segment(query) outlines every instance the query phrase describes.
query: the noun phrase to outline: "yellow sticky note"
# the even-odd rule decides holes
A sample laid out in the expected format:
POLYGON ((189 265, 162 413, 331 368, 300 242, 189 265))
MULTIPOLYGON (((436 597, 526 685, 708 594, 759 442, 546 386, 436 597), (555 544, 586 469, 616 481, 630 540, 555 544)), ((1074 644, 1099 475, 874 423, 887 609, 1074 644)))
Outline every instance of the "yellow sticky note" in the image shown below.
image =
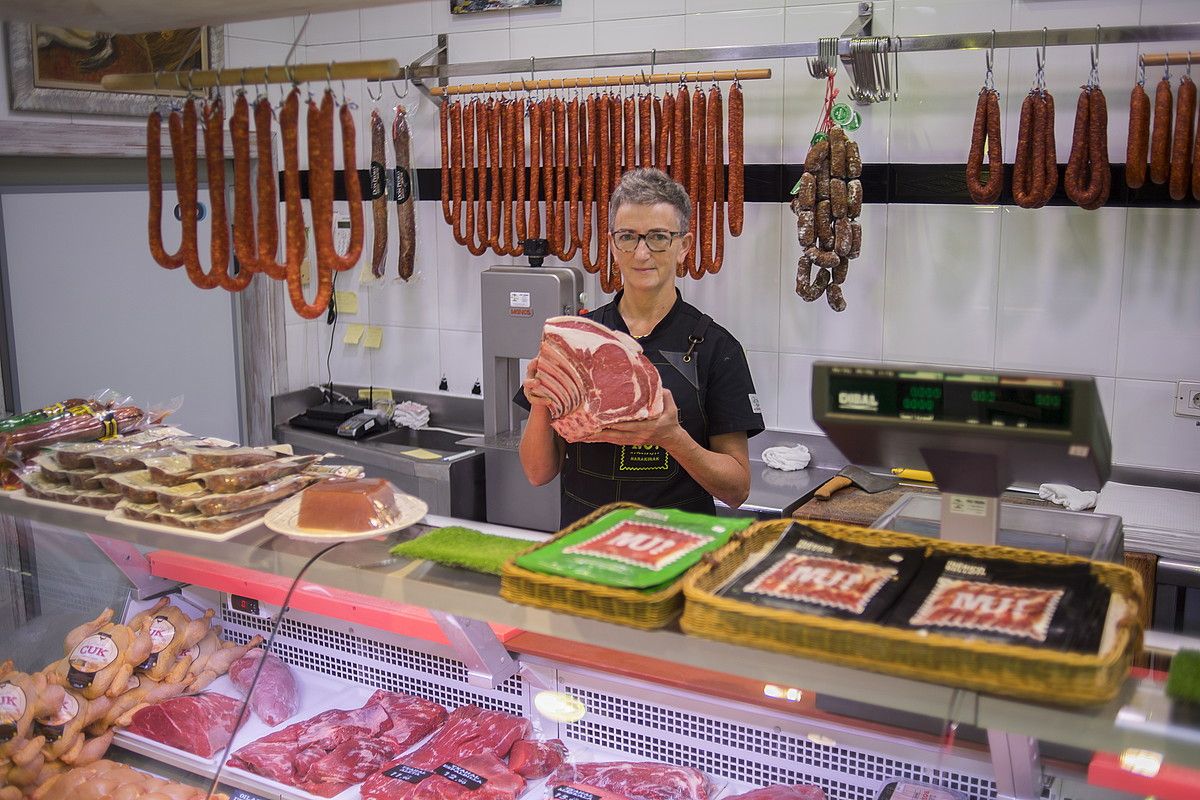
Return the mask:
POLYGON ((427 460, 440 460, 443 456, 428 450, 418 448, 404 451, 400 454, 420 459, 427 460))
POLYGON ((354 323, 347 326, 343 339, 343 344, 357 345, 363 337, 366 325, 354 323))
POLYGON ((372 282, 375 278, 370 260, 368 259, 363 262, 359 278, 361 284, 366 284, 372 282))
POLYGON ((335 299, 338 313, 345 314, 357 314, 359 309, 357 293, 352 291, 339 291, 335 293, 335 299))
POLYGON ((368 348, 375 349, 379 349, 382 343, 383 333, 381 326, 367 326, 363 341, 363 345, 368 348))
POLYGON ((373 403, 384 401, 391 401, 394 399, 392 390, 388 389, 374 388, 376 389, 360 389, 358 392, 358 399, 362 400, 366 400, 373 403))

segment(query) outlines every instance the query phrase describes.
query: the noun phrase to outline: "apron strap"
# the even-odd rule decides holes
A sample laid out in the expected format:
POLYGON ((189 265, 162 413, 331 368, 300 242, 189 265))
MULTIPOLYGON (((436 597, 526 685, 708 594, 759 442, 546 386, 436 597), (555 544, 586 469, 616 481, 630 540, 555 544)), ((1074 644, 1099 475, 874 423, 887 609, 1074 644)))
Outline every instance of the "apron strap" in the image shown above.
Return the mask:
POLYGON ((692 361, 695 348, 704 341, 704 337, 708 327, 712 320, 711 316, 707 315, 702 315, 697 321, 693 329, 688 338, 689 346, 682 359, 686 364, 692 361))

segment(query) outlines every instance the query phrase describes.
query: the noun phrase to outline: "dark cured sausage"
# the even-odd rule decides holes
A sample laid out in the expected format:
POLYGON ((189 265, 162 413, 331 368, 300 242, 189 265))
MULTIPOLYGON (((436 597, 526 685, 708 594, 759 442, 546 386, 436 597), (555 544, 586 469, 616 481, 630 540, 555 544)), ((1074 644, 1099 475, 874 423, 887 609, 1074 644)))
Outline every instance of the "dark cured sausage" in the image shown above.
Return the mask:
POLYGON ((489 142, 490 120, 490 108, 494 101, 490 99, 481 103, 476 110, 475 125, 475 141, 478 155, 475 175, 476 181, 475 189, 477 201, 477 232, 479 252, 471 251, 474 255, 482 254, 492 242, 489 224, 489 199, 487 181, 490 152, 489 142))
POLYGON ((614 98, 608 94, 601 94, 598 103, 597 126, 598 139, 595 144, 598 160, 599 184, 596 191, 596 219, 595 232, 598 245, 597 264, 599 268, 601 288, 604 293, 616 292, 612 271, 608 224, 608 202, 611 191, 611 162, 614 150, 611 139, 614 98))
POLYGON ((579 104, 577 96, 565 104, 559 101, 561 114, 556 126, 556 150, 560 163, 558 174, 560 182, 558 190, 560 209, 559 227, 567 226, 562 236, 559 257, 564 262, 572 260, 579 246, 578 225, 579 171, 578 169, 579 139, 578 122, 579 104), (557 141, 565 136, 565 144, 557 141))
POLYGON ((327 262, 334 271, 345 271, 354 267, 360 259, 364 240, 364 223, 356 156, 356 137, 352 110, 346 105, 342 105, 339 114, 343 151, 343 176, 350 222, 350 237, 348 249, 343 256, 336 252, 332 227, 334 194, 333 118, 335 102, 332 90, 325 90, 317 115, 313 113, 314 104, 310 102, 309 118, 310 126, 316 119, 318 126, 316 135, 309 129, 310 189, 314 234, 318 263, 327 262), (314 156, 314 141, 318 147, 314 156))
POLYGON ((993 204, 999 199, 1003 186, 1003 158, 1000 137, 1001 124, 998 95, 994 90, 982 89, 979 95, 973 129, 971 145, 967 163, 966 180, 968 191, 976 204, 993 204), (987 183, 981 182, 985 148, 985 143, 989 171, 987 183))
POLYGON ((1099 172, 1101 182, 1099 195, 1093 202, 1082 206, 1088 210, 1094 210, 1104 205, 1109 197, 1111 185, 1111 172, 1108 156, 1108 145, 1107 126, 1108 120, 1106 99, 1100 87, 1096 86, 1093 90, 1090 100, 1089 115, 1089 124, 1092 130, 1092 139, 1089 151, 1092 170, 1099 172))
POLYGON ((543 104, 538 101, 531 101, 529 105, 529 149, 530 155, 528 189, 528 198, 529 204, 526 234, 528 239, 535 239, 541 237, 539 189, 541 177, 541 169, 542 157, 541 153, 543 104))
POLYGON ((450 202, 450 186, 452 167, 450 160, 450 144, 449 125, 450 109, 454 104, 446 97, 440 104, 438 114, 441 151, 441 203, 443 216, 446 224, 454 225, 450 202))
POLYGON ((653 146, 651 122, 653 103, 654 99, 649 93, 643 93, 638 99, 639 147, 639 166, 644 168, 653 166, 653 146))
POLYGON ((1012 181, 1012 192, 1016 203, 1023 208, 1031 208, 1035 203, 1031 198, 1030 184, 1031 178, 1031 165, 1034 160, 1032 145, 1034 120, 1036 113, 1035 107, 1037 103, 1034 92, 1030 92, 1023 101, 1020 115, 1012 181))
POLYGON ((515 256, 513 238, 513 197, 515 172, 513 166, 514 154, 515 121, 513 111, 513 103, 506 98, 500 103, 502 171, 501 226, 500 255, 515 256))
POLYGON ((234 112, 230 120, 230 131, 234 160, 234 223, 233 227, 234 251, 240 271, 237 277, 231 280, 235 287, 240 278, 249 284, 251 274, 257 269, 256 239, 250 173, 249 122, 249 105, 244 93, 239 93, 235 99, 234 112))
MULTIPOLYGON (((356 157, 356 133, 353 113, 349 105, 343 104, 339 111, 339 117, 343 154, 343 181, 350 220, 350 241, 346 254, 335 257, 334 270, 341 271, 351 269, 359 262, 364 244, 364 215, 362 204, 361 188, 356 157)), ((332 91, 326 90, 332 104, 332 91)), ((329 162, 332 164, 332 153, 329 162)))
POLYGON ((737 237, 742 233, 744 218, 744 104, 743 94, 739 84, 735 81, 729 89, 728 132, 729 165, 728 186, 728 213, 730 234, 737 237))
POLYGON ((591 246, 593 231, 593 221, 597 212, 594 207, 597 173, 596 156, 596 147, 598 143, 599 113, 599 96, 594 92, 585 100, 586 126, 580 125, 582 197, 582 230, 580 236, 580 244, 583 266, 587 272, 594 273, 600 270, 607 253, 607 243, 601 238, 597 237, 597 250, 595 258, 592 257, 591 246))
POLYGON ((675 117, 674 108, 674 95, 667 94, 661 98, 656 98, 656 113, 661 108, 661 126, 656 119, 656 167, 664 172, 673 170, 671 157, 673 152, 673 134, 675 117))
POLYGON ((471 232, 471 227, 467 226, 466 231, 462 229, 465 157, 464 146, 464 131, 468 125, 464 125, 462 101, 451 102, 450 117, 452 190, 451 221, 453 237, 458 244, 467 245, 467 234, 471 232))
POLYGON ((523 243, 526 238, 527 171, 525 141, 526 102, 522 97, 514 101, 512 110, 514 122, 515 136, 513 160, 516 187, 513 213, 516 229, 516 239, 512 255, 519 256, 523 254, 523 243))
MULTIPOLYGON (((1055 133, 1055 105, 1053 97, 1049 91, 1043 91, 1041 96, 1045 117, 1044 133, 1045 141, 1043 168, 1044 177, 1043 190, 1040 200, 1039 207, 1043 206, 1053 197, 1057 190, 1059 181, 1055 133)), ((1100 92, 1098 86, 1095 91, 1100 92)))
POLYGON ((707 124, 706 171, 708 178, 706 189, 708 200, 708 207, 713 215, 711 233, 713 240, 713 252, 706 262, 707 270, 711 275, 719 272, 723 263, 725 223, 724 147, 724 126, 721 91, 715 84, 709 91, 707 102, 707 124))
POLYGON ((415 265, 415 244, 416 240, 415 205, 412 177, 411 134, 404 106, 397 106, 394 111, 395 115, 392 126, 392 136, 396 167, 395 196, 398 236, 398 276, 406 281, 412 277, 415 265))
POLYGON ((197 288, 208 289, 220 286, 227 277, 230 254, 230 245, 225 203, 224 154, 224 111, 222 102, 219 98, 208 104, 204 114, 205 124, 204 135, 206 164, 208 177, 211 224, 210 244, 211 262, 209 271, 205 272, 200 263, 196 240, 193 235, 185 264, 188 276, 197 288))
POLYGON ((637 128, 637 112, 636 101, 634 97, 630 96, 624 99, 623 108, 624 165, 622 173, 635 169, 637 165, 637 148, 636 144, 637 128))
POLYGON ((273 145, 271 139, 273 109, 268 98, 264 96, 257 101, 255 108, 255 119, 257 154, 257 248, 258 256, 256 270, 275 280, 285 280, 287 272, 286 263, 277 263, 279 241, 278 218, 278 179, 273 158, 273 145))
POLYGON ((303 318, 314 319, 325 312, 332 294, 332 270, 326 265, 316 264, 317 292, 311 305, 305 301, 301 279, 301 268, 306 247, 304 215, 301 200, 298 151, 299 129, 299 89, 293 89, 284 102, 280 117, 280 126, 283 142, 284 164, 284 191, 286 207, 286 278, 290 300, 295 311, 303 318))
MULTIPOLYGON (((377 197, 372 197, 373 243, 371 269, 374 276, 378 278, 384 276, 388 237, 387 210, 387 197, 385 191, 377 197)), ((384 122, 377 109, 373 109, 370 118, 371 142, 371 167, 373 175, 386 175, 386 150, 384 122)), ((448 209, 448 199, 443 197, 444 209, 448 209)), ((449 176, 449 170, 442 170, 443 176, 449 176)), ((373 192, 378 187, 372 186, 373 192)))
POLYGON ((490 98, 487 105, 487 127, 490 202, 488 243, 497 255, 506 255, 501 248, 500 241, 501 193, 501 170, 503 157, 500 140, 502 104, 490 98))
POLYGON ((475 195, 478 178, 476 135, 479 126, 477 119, 482 113, 482 105, 478 99, 473 99, 467 108, 467 113, 463 122, 463 137, 464 191, 463 204, 465 211, 465 221, 462 244, 466 246, 472 255, 482 255, 487 246, 486 242, 475 243, 475 195))
POLYGON ((1131 92, 1125 175, 1127 187, 1136 189, 1143 186, 1146 178, 1149 141, 1150 111, 1149 99, 1142 85, 1136 83, 1131 92))
POLYGON ((1160 184, 1167 182, 1170 170, 1169 157, 1171 132, 1172 92, 1169 79, 1165 77, 1157 84, 1156 92, 1150 152, 1150 178, 1153 183, 1160 184))
POLYGON ((1107 139, 1105 132, 1107 116, 1103 108, 1105 99, 1097 86, 1090 89, 1084 87, 1079 97, 1073 135, 1072 147, 1064 178, 1064 187, 1067 195, 1074 202, 1084 208, 1095 208, 1106 199, 1105 185, 1108 180, 1107 139))
MULTIPOLYGON (((163 268, 174 269, 184 264, 184 255, 182 245, 174 254, 168 254, 163 246, 161 229, 162 205, 161 124, 161 117, 158 111, 152 111, 147 120, 147 164, 149 203, 148 234, 151 256, 163 268)), ((188 160, 181 158, 180 125, 177 112, 172 112, 170 127, 172 147, 176 154, 176 179, 181 188, 184 181, 184 165, 188 160)), ((193 175, 195 170, 194 152, 190 162, 193 175)), ((182 187, 178 193, 184 193, 182 187)))
POLYGON ((553 253, 562 261, 570 260, 565 254, 570 245, 570 236, 564 229, 566 222, 566 158, 567 154, 566 139, 566 107, 561 98, 556 96, 552 101, 554 199, 552 204, 554 213, 547 213, 553 224, 553 253))
POLYGON ((1189 190, 1191 181, 1191 165, 1193 130, 1194 119, 1196 115, 1197 89, 1190 77, 1184 75, 1179 85, 1171 150, 1169 180, 1169 193, 1172 199, 1178 201, 1184 199, 1189 190))
POLYGON ((673 117, 670 172, 672 178, 686 187, 688 177, 687 160, 687 149, 690 143, 690 129, 688 122, 691 106, 691 102, 687 87, 681 85, 673 101, 673 117))
POLYGON ((1044 204, 1046 177, 1044 166, 1046 158, 1046 143, 1047 110, 1041 93, 1034 95, 1034 112, 1032 132, 1032 157, 1029 166, 1029 192, 1031 208, 1039 208, 1044 204))
POLYGON ((692 94, 690 159, 687 189, 691 198, 693 211, 689 224, 692 241, 691 247, 685 258, 686 268, 693 279, 700 279, 707 271, 707 262, 710 255, 711 222, 704 178, 704 171, 707 135, 706 95, 698 86, 692 94))
POLYGON ((609 108, 609 139, 612 150, 610 166, 609 189, 614 189, 619 182, 623 171, 623 158, 624 154, 623 139, 623 113, 620 98, 612 93, 609 108))

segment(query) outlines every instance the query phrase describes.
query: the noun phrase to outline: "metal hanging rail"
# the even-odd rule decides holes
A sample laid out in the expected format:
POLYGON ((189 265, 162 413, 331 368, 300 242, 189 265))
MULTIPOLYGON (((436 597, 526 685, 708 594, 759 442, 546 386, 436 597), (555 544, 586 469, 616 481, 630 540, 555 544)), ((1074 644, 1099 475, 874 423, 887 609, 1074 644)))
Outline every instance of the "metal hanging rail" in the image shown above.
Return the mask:
POLYGON ((643 86, 681 83, 703 83, 768 79, 772 77, 771 69, 712 71, 707 72, 636 74, 556 79, 524 80, 496 83, 461 84, 430 89, 432 95, 439 96, 466 94, 564 89, 610 86, 643 86))

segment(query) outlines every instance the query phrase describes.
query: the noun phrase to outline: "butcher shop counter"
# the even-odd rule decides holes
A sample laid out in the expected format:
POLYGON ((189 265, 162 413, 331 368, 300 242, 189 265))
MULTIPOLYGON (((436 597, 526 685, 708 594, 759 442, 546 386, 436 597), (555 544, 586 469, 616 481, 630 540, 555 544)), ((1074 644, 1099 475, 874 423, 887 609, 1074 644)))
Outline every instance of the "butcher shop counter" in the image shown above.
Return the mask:
MULTIPOLYGON (((1089 708, 1057 708, 840 666, 682 634, 677 627, 649 632, 515 604, 500 598, 498 577, 392 556, 389 548, 414 532, 329 545, 289 539, 261 526, 221 543, 193 534, 175 535, 138 528, 69 506, 31 503, 0 494, 0 520, 4 520, 8 580, 30 581, 29 565, 38 562, 21 554, 52 537, 75 539, 80 550, 103 546, 127 569, 144 552, 147 593, 170 587, 152 583, 183 579, 200 586, 221 584, 221 591, 256 601, 255 594, 269 592, 260 609, 268 616, 284 604, 284 590, 303 572, 289 605, 300 620, 310 620, 316 613, 341 615, 355 637, 382 624, 381 610, 398 607, 425 609, 441 620, 481 620, 498 627, 540 636, 543 652, 598 648, 618 654, 607 661, 613 669, 637 659, 654 659, 687 670, 715 671, 761 687, 767 696, 801 698, 812 692, 1057 743, 1080 750, 1114 752, 1133 747, 1160 753, 1168 764, 1200 768, 1200 730, 1171 725, 1162 682, 1131 676, 1113 702, 1089 708), (237 580, 237 592, 225 584, 237 580)), ((488 659, 485 648, 459 660, 477 665, 470 670, 482 684, 512 674, 512 667, 488 659)), ((287 636, 311 636, 293 625, 287 636)), ((260 618, 250 630, 267 631, 260 618)), ((439 524, 461 521, 433 518, 439 524)))
MULTIPOLYGON (((460 442, 481 431, 483 410, 480 398, 433 393, 409 392, 395 395, 396 402, 412 400, 430 408, 431 426, 420 430, 383 428, 379 432, 357 440, 294 426, 288 420, 323 401, 322 391, 312 387, 272 397, 272 414, 274 438, 277 443, 291 445, 296 453, 322 454, 330 453, 347 462, 363 465, 371 476, 389 479, 401 490, 425 500, 432 513, 472 520, 485 520, 484 459, 482 451, 460 442)), ((358 387, 334 385, 335 390, 349 397, 358 397, 358 387)))

